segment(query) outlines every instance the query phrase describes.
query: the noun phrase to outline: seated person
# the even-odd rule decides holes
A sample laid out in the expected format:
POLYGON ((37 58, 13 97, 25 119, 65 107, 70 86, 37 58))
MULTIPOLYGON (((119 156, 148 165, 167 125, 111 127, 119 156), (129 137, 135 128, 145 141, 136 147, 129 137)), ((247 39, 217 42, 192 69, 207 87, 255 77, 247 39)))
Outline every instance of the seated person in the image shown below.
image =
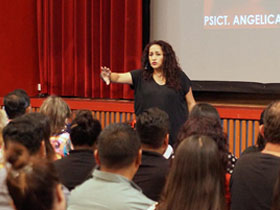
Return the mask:
POLYGON ((74 150, 70 151, 68 156, 58 160, 54 163, 59 175, 61 182, 70 190, 74 189, 78 185, 82 183, 90 177, 92 176, 93 169, 96 165, 93 152, 94 150, 96 141, 98 136, 101 131, 101 126, 99 121, 93 118, 91 111, 87 110, 81 110, 76 113, 76 118, 72 121, 71 126, 70 134, 71 140, 74 150))
POLYGON ((51 134, 50 141, 56 153, 57 159, 58 159, 67 155, 71 148, 70 138, 70 134, 66 131, 66 126, 70 117, 71 113, 71 111, 68 105, 62 98, 55 96, 49 96, 47 99, 46 98, 40 108, 40 113, 41 113, 49 117, 50 121, 51 129, 51 134))
POLYGON ((223 164, 225 179, 226 179, 225 186, 226 194, 225 194, 228 207, 230 204, 230 191, 229 189, 230 173, 232 173, 236 160, 231 158, 230 159, 231 155, 228 150, 228 145, 225 133, 224 132, 220 122, 217 118, 205 117, 190 117, 187 121, 183 126, 179 134, 178 135, 178 142, 180 142, 186 138, 195 135, 203 135, 208 136, 215 141, 218 147, 220 158, 223 164))
POLYGON ((195 105, 190 113, 189 118, 186 123, 182 126, 181 131, 178 135, 179 141, 180 143, 180 140, 192 135, 203 135, 210 136, 217 143, 221 156, 221 157, 226 165, 226 169, 227 173, 232 174, 237 158, 233 154, 228 151, 228 146, 227 135, 223 131, 220 117, 218 112, 215 107, 210 104, 206 103, 199 103, 195 105))
POLYGON ((156 208, 158 210, 226 210, 224 191, 224 172, 217 145, 211 138, 204 136, 190 136, 182 141, 175 152, 175 156, 159 203, 156 208))
POLYGON ((9 119, 10 120, 11 120, 22 115, 31 111, 30 100, 30 99, 26 92, 22 89, 17 89, 7 94, 4 98, 4 108, 6 112, 9 119))
POLYGON ((260 152, 254 152, 240 157, 233 172, 230 185, 231 195, 231 210, 270 210, 272 205, 273 190, 280 170, 280 101, 277 101, 270 104, 267 108, 264 114, 264 125, 261 131, 263 134, 266 141, 265 148, 260 152))
POLYGON ((154 202, 146 197, 141 191, 141 190, 132 180, 141 162, 141 154, 140 141, 136 133, 130 125, 121 123, 116 124, 112 124, 106 127, 101 133, 98 138, 97 146, 97 150, 95 150, 95 159, 100 168, 93 171, 93 177, 71 191, 69 202, 68 210, 81 210, 104 209, 124 210, 125 209, 145 210, 154 203, 154 202))
MULTIPOLYGON (((30 115, 34 115, 36 113, 30 113, 16 118, 12 121, 3 129, 4 151, 4 158, 5 162, 12 164, 14 169, 20 168, 28 162, 34 159, 46 158, 46 149, 45 145, 44 136, 46 131, 42 128, 42 124, 36 120, 36 116, 30 117, 30 115)), ((9 195, 6 183, 7 170, 6 169, 6 163, 4 168, 0 169, 0 209, 2 210, 10 209, 14 209, 12 206, 12 201, 9 195)), ((40 115, 38 112, 36 115, 40 115)))
MULTIPOLYGON (((54 165, 50 162, 39 158, 31 161, 29 160, 23 160, 24 164, 19 164, 15 161, 9 164, 11 165, 8 170, 7 181, 7 187, 10 195, 13 201, 13 204, 17 210, 29 210, 33 209, 40 210, 66 210, 66 204, 61 184, 59 182, 58 176, 55 169, 54 165)), ((7 158, 10 160, 12 158, 7 158)))
POLYGON ((153 200, 158 201, 166 179, 169 169, 170 161, 164 158, 163 155, 168 145, 169 131, 169 118, 166 112, 163 111, 158 108, 150 108, 138 116, 136 123, 136 130, 139 136, 141 141, 142 153, 142 161, 140 167, 132 180, 142 189, 144 194, 148 197, 153 200))

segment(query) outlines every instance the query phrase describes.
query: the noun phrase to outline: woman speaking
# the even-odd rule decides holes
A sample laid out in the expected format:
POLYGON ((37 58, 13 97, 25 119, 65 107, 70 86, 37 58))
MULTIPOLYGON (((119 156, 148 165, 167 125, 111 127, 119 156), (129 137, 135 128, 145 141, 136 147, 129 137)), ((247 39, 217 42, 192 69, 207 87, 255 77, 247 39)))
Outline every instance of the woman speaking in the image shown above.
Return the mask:
POLYGON ((189 112, 195 104, 192 92, 190 79, 186 75, 179 66, 175 53, 170 44, 160 40, 161 41, 154 41, 148 44, 145 48, 142 57, 142 69, 124 73, 115 73, 106 67, 101 67, 101 77, 109 86, 110 82, 128 84, 134 89, 134 107, 136 116, 143 112, 145 110, 152 107, 157 107, 165 111, 169 115, 170 125, 170 144, 173 145, 176 141, 176 136, 181 126, 186 120, 189 112))

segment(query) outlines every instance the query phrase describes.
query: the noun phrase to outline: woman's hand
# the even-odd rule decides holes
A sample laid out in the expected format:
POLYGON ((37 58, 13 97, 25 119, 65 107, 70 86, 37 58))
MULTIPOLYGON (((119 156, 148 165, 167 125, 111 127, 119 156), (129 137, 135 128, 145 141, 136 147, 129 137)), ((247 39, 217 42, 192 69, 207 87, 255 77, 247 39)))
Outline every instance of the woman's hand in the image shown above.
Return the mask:
POLYGON ((110 68, 109 68, 105 66, 101 66, 101 71, 100 76, 102 79, 106 84, 107 85, 109 85, 111 81, 111 72, 110 68))

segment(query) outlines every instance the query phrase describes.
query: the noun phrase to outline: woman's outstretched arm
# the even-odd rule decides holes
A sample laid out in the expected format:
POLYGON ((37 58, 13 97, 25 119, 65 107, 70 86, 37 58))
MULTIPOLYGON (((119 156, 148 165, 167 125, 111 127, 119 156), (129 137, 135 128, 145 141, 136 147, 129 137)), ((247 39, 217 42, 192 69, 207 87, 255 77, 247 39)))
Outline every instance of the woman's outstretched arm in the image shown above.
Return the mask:
POLYGON ((108 85, 112 82, 115 83, 130 84, 131 86, 132 82, 132 77, 130 72, 122 73, 117 73, 111 72, 110 68, 103 66, 102 65, 100 75, 104 82, 108 85))

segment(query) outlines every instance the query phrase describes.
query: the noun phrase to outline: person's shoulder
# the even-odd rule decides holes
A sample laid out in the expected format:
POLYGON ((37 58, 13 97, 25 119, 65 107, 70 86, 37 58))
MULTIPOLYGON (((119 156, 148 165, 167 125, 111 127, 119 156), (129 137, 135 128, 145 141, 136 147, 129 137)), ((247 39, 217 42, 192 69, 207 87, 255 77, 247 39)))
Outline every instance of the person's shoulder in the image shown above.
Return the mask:
POLYGON ((258 147, 256 145, 252 145, 252 146, 246 148, 241 154, 241 156, 249 154, 255 152, 259 152, 260 151, 258 147))
POLYGON ((123 201, 125 206, 130 208, 133 209, 141 209, 145 210, 149 208, 151 205, 155 204, 155 201, 152 200, 145 196, 142 192, 135 189, 134 188, 135 192, 133 193, 131 193, 125 197, 123 201))
POLYGON ((245 167, 246 169, 249 165, 258 166, 263 163, 264 158, 265 159, 269 162, 269 159, 273 160, 277 160, 280 161, 280 157, 277 157, 272 155, 266 154, 259 152, 252 152, 241 156, 236 163, 236 165, 235 170, 237 166, 238 167, 241 168, 245 167))
POLYGON ((64 156, 66 157, 63 157, 54 161, 53 163, 56 168, 62 167, 69 162, 69 156, 64 156))

